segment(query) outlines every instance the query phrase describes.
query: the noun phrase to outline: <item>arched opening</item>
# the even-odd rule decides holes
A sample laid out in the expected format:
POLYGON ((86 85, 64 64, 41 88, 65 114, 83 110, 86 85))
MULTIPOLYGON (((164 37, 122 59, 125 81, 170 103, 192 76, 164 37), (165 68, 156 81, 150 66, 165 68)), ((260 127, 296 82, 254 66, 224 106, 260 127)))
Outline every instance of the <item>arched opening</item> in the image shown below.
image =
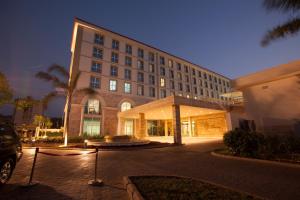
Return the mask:
POLYGON ((83 134, 84 136, 91 137, 100 135, 101 131, 101 117, 102 111, 100 101, 97 99, 88 99, 85 104, 84 108, 83 127, 83 134))
POLYGON ((122 103, 121 106, 121 111, 125 111, 131 109, 132 107, 131 103, 130 103, 126 101, 122 103))
MULTIPOLYGON (((125 119, 124 126, 124 134, 127 135, 133 135, 133 131, 134 125, 133 119, 125 119)), ((121 106, 121 111, 125 111, 130 109, 132 108, 132 104, 130 102, 126 101, 122 103, 121 106)))

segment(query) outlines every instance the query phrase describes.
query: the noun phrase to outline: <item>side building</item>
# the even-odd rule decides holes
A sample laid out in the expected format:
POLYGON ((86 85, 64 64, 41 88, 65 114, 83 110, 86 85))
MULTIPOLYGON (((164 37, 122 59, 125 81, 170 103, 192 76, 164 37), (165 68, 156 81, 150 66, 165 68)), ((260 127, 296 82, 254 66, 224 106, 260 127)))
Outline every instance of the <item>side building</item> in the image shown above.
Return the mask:
MULTIPOLYGON (((75 94, 71 103, 70 120, 70 130, 69 134, 74 136, 83 135, 118 135, 122 134, 135 135, 140 131, 139 125, 141 120, 137 119, 132 115, 132 117, 124 117, 120 112, 124 113, 130 109, 155 101, 167 99, 171 96, 181 99, 184 98, 192 102, 211 103, 222 106, 228 104, 230 99, 220 95, 231 91, 231 80, 228 78, 210 70, 141 42, 79 19, 75 19, 72 39, 71 50, 72 55, 70 69, 71 78, 80 71, 80 77, 77 85, 77 89, 91 87, 97 91, 99 95, 91 96, 85 96, 79 93, 75 94)), ((176 126, 172 122, 172 117, 164 118, 162 113, 157 112, 155 117, 148 115, 144 120, 143 136, 168 135, 173 134, 172 127, 176 126)), ((206 118, 203 127, 212 131, 223 133, 227 130, 225 113, 220 111, 221 121, 219 120, 219 116, 213 116, 206 118)), ((192 136, 192 126, 196 127, 195 122, 190 119, 180 123, 183 134, 192 136)), ((208 114, 215 114, 206 110, 208 114)))

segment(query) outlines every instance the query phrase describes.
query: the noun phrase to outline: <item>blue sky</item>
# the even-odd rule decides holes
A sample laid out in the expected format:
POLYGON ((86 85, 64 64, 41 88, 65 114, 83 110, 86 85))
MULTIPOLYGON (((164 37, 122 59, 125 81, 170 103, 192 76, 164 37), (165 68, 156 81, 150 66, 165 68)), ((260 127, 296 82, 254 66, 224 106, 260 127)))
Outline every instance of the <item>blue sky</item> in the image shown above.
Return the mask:
MULTIPOLYGON (((111 0, 107 1, 75 0, 51 0, 37 1, 29 0, 23 1, 5 0, 0 2, 0 21, 1 25, 0 38, 0 70, 6 74, 17 96, 25 96, 30 95, 36 98, 40 98, 52 89, 47 84, 33 77, 36 72, 47 68, 51 63, 57 63, 68 67, 70 62, 70 45, 73 21, 74 17, 78 17, 95 24, 99 25, 141 41, 203 66, 231 78, 233 78, 293 60, 299 59, 300 53, 299 36, 274 42, 269 47, 260 47, 260 41, 265 32, 272 27, 289 19, 291 15, 278 12, 267 12, 262 6, 262 0, 184 0, 180 1, 154 0, 149 1, 143 0, 131 0, 123 1, 111 0)), ((58 116, 62 114, 63 100, 58 100, 51 105, 48 113, 52 116, 58 116)), ((7 108, 1 111, 7 113, 7 108)))

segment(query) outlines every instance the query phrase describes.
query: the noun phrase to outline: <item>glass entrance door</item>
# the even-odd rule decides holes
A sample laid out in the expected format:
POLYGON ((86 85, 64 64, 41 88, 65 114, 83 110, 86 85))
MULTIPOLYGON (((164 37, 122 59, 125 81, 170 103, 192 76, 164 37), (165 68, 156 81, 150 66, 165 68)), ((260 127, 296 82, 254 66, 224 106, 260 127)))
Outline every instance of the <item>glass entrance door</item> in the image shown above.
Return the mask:
POLYGON ((182 136, 189 136, 189 122, 187 121, 182 121, 181 124, 181 130, 182 136))
POLYGON ((124 129, 125 135, 133 135, 133 120, 125 120, 125 125, 124 129))
POLYGON ((100 118, 84 118, 83 127, 83 134, 87 136, 95 136, 100 135, 100 129, 101 131, 100 126, 101 122, 100 118))

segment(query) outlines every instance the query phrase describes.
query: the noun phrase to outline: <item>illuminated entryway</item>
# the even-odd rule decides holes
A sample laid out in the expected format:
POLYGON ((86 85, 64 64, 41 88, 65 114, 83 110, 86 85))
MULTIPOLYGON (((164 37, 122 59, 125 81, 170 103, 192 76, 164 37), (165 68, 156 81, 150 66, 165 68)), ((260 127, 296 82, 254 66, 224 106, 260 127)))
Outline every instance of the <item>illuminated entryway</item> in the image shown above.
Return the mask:
POLYGON ((83 134, 89 136, 93 136, 100 135, 100 129, 101 131, 100 124, 100 119, 86 118, 84 118, 83 125, 83 134))
POLYGON ((85 104, 83 113, 82 126, 82 134, 88 136, 96 136, 101 134, 101 127, 102 111, 100 101, 97 99, 88 99, 85 104))
POLYGON ((228 121, 226 120, 227 112, 223 107, 216 103, 211 103, 203 101, 176 96, 169 96, 169 97, 155 101, 118 113, 120 128, 119 135, 127 134, 127 119, 132 119, 134 128, 133 135, 139 138, 174 138, 175 142, 180 143, 183 138, 222 138, 223 134, 228 130, 228 121))
POLYGON ((134 121, 131 119, 127 119, 125 120, 124 131, 125 135, 133 135, 134 125, 134 121))

